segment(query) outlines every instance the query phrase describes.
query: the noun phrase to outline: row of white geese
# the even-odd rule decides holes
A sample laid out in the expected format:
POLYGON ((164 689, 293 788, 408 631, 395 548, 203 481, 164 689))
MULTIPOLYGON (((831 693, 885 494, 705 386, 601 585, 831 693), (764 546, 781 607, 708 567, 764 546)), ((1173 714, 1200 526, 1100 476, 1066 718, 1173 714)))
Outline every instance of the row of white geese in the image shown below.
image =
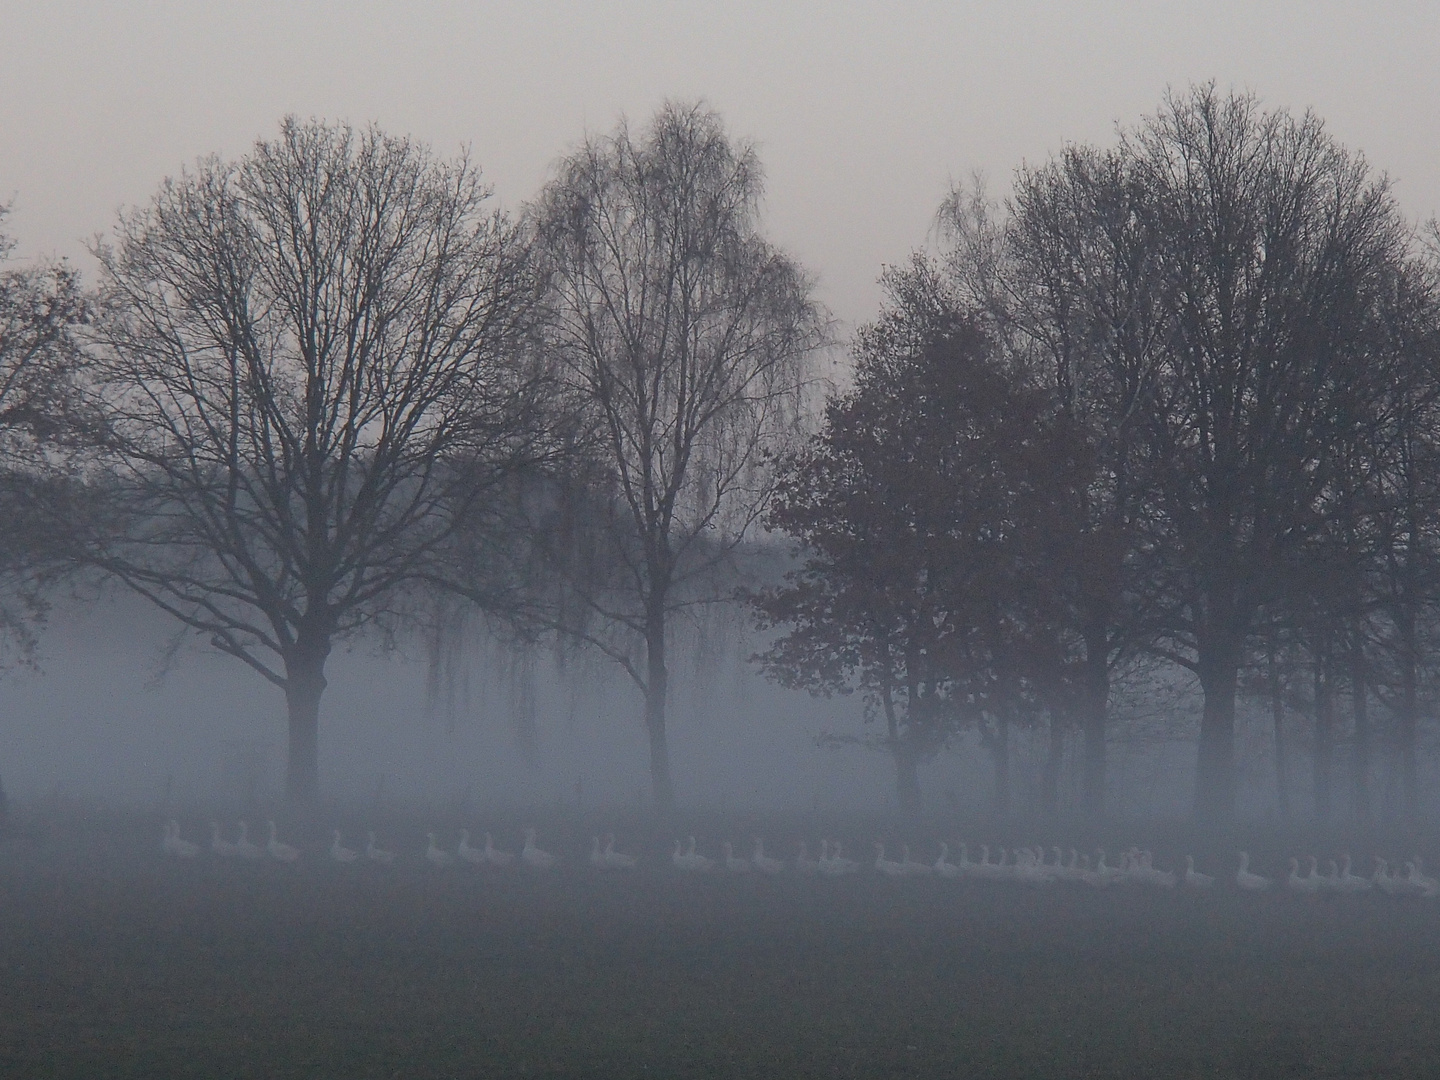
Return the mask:
MULTIPOLYGON (((211 822, 210 850, 217 857, 251 860, 271 859, 285 863, 296 863, 301 857, 300 849, 279 840, 276 822, 268 821, 269 839, 263 846, 250 840, 248 822, 239 821, 236 840, 225 839, 218 822, 211 822)), ((508 866, 516 861, 516 854, 496 848, 491 834, 486 833, 483 848, 470 845, 468 830, 461 830, 459 843, 454 854, 438 846, 434 832, 427 834, 428 845, 422 856, 434 866, 443 867, 459 862, 480 865, 508 866)), ((362 859, 388 865, 396 860, 396 852, 378 846, 375 832, 368 833, 366 846, 359 850, 345 846, 341 831, 336 829, 328 853, 330 859, 339 863, 352 863, 362 859)), ((181 859, 193 859, 201 853, 201 845, 182 838, 180 825, 172 819, 163 827, 162 852, 181 859)), ((538 869, 547 869, 555 865, 555 856, 535 846, 536 829, 525 829, 525 843, 518 857, 523 864, 538 869)), ((612 836, 609 845, 602 854, 618 866, 633 858, 614 852, 612 836)))
MULTIPOLYGON (((1133 847, 1120 855, 1116 865, 1108 865, 1105 849, 1098 849, 1095 861, 1071 848, 1067 863, 1059 847, 1051 847, 1052 860, 1042 847, 998 848, 994 860, 989 845, 980 845, 980 860, 971 860, 967 844, 958 844, 958 860, 951 862, 949 844, 942 842, 935 862, 914 859, 907 844, 901 846, 901 859, 889 859, 884 843, 874 843, 873 871, 891 878, 936 876, 941 878, 1015 882, 1036 885, 1071 882, 1098 887, 1127 884, 1155 887, 1205 889, 1215 885, 1215 877, 1196 871, 1193 856, 1186 856, 1183 873, 1154 867, 1151 853, 1133 847)), ((1307 856, 1308 873, 1300 874, 1300 858, 1289 858, 1287 877, 1272 879, 1250 871, 1248 852, 1240 852, 1234 882, 1243 891, 1263 891, 1279 887, 1301 894, 1383 892, 1390 895, 1440 897, 1440 881, 1425 874, 1419 855, 1404 864, 1404 874, 1392 870, 1386 860, 1376 855, 1372 876, 1354 874, 1350 855, 1327 862, 1327 873, 1319 874, 1317 857, 1307 856)), ((454 853, 439 847, 434 833, 428 833, 423 858, 437 868, 458 864, 504 867, 517 863, 539 871, 555 867, 556 857, 536 845, 536 829, 527 828, 519 854, 497 848, 488 831, 481 847, 471 846, 468 830, 462 830, 454 853)), ((695 837, 675 841, 670 862, 679 871, 778 874, 787 870, 787 863, 766 854, 762 837, 754 839, 750 857, 738 856, 731 841, 723 842, 718 858, 699 854, 695 837)), ((276 823, 268 821, 269 839, 263 846, 248 839, 248 823, 241 821, 236 841, 225 840, 217 822, 211 822, 211 851, 222 858, 271 859, 290 864, 300 860, 300 850, 278 840, 276 823)), ((813 857, 802 840, 792 865, 795 873, 836 877, 861 872, 862 862, 846 857, 841 842, 821 840, 819 857, 813 857)), ((394 863, 397 853, 379 847, 372 831, 363 850, 346 847, 337 829, 327 855, 338 864, 364 860, 384 864, 394 863)), ((614 834, 593 837, 588 863, 598 869, 634 870, 640 858, 616 851, 614 834)), ((177 858, 193 858, 201 853, 200 845, 182 838, 179 824, 172 820, 165 825, 162 851, 177 858)))
MULTIPOLYGON (((936 876, 942 878, 1016 882, 1041 886, 1065 881, 1100 887, 1127 884, 1172 889, 1178 887, 1205 889, 1215 885, 1215 877, 1196 871, 1193 856, 1186 856, 1183 873, 1155 868, 1150 852, 1134 848, 1122 853, 1116 865, 1107 864, 1106 852, 1100 848, 1092 865, 1089 856, 1070 849, 1068 863, 1058 847, 1051 848, 1052 861, 1043 848, 999 849, 993 862, 989 845, 981 845, 979 861, 970 860, 967 844, 958 845, 958 861, 951 862, 949 844, 940 842, 938 858, 932 863, 912 858, 908 845, 901 845, 901 859, 888 858, 884 843, 875 842, 873 871, 891 878, 936 876)), ((1440 897, 1440 881, 1425 875, 1420 857, 1406 863, 1403 875, 1391 871, 1386 860, 1376 855, 1374 873, 1368 878, 1353 873, 1350 855, 1344 854, 1339 864, 1330 861, 1327 875, 1318 874, 1318 858, 1308 857, 1308 874, 1300 875, 1298 858, 1289 859, 1289 875, 1278 883, 1297 893, 1360 893, 1376 889, 1391 895, 1440 897)), ((714 859, 698 854, 693 836, 687 846, 676 840, 671 863, 685 871, 781 872, 786 864, 765 855, 762 839, 756 839, 751 859, 737 857, 730 842, 722 844, 723 857, 714 859)), ((800 842, 793 867, 798 873, 838 876, 860 872, 862 863, 845 857, 841 843, 822 840, 818 859, 810 857, 806 843, 800 842)), ((1248 853, 1240 852, 1235 882, 1244 891, 1265 891, 1278 885, 1276 881, 1250 871, 1248 853)))
MULTIPOLYGON (((1326 875, 1317 873, 1318 861, 1315 856, 1307 856, 1308 874, 1300 874, 1300 859, 1293 857, 1288 860, 1288 875, 1279 881, 1286 889, 1303 894, 1330 893, 1362 893, 1376 890, 1395 896, 1440 897, 1440 880, 1425 874, 1422 860, 1418 855, 1406 862, 1404 875, 1392 869, 1384 858, 1374 856, 1374 869, 1370 877, 1353 873, 1351 858, 1348 853, 1343 855, 1339 865, 1333 860, 1328 861, 1326 875)), ((1274 880, 1249 871, 1248 854, 1241 852, 1235 881, 1240 888, 1252 891, 1267 891, 1278 883, 1274 880)))

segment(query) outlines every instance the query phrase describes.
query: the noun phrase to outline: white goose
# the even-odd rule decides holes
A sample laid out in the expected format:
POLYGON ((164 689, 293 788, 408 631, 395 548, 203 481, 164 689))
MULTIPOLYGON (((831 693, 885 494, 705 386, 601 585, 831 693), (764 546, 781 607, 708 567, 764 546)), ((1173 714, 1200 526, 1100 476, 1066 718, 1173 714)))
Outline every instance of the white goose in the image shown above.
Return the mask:
POLYGON ((1139 870, 1141 883, 1154 887, 1167 888, 1174 888, 1177 882, 1176 874, 1172 871, 1163 871, 1154 867, 1152 863, 1152 854, 1148 851, 1143 851, 1140 856, 1140 866, 1139 870))
POLYGON ((1374 856, 1375 869, 1371 881, 1372 885, 1388 895, 1395 895, 1397 891, 1396 880, 1388 871, 1388 862, 1380 856, 1374 856))
POLYGON ((295 863, 299 858, 300 853, 296 848, 281 842, 277 838, 277 825, 272 819, 268 822, 269 834, 269 839, 266 846, 267 853, 276 860, 287 863, 295 863))
POLYGON ((376 843, 376 835, 373 831, 368 833, 365 855, 368 860, 387 865, 393 863, 395 856, 395 852, 379 848, 376 843))
POLYGON ((846 858, 843 854, 842 844, 837 841, 831 841, 831 873, 835 876, 842 876, 848 874, 859 873, 860 865, 858 861, 846 858))
POLYGON ((716 868, 716 860, 698 853, 696 839, 692 834, 688 839, 688 845, 684 857, 687 869, 694 872, 707 873, 716 868))
POLYGON ((260 859, 264 853, 263 849, 248 839, 248 824, 244 821, 239 821, 239 835, 235 845, 237 853, 243 858, 254 860, 260 859))
POLYGON ((638 868, 639 856, 618 852, 614 850, 616 840, 614 834, 610 833, 606 837, 606 841, 602 856, 606 867, 613 869, 632 870, 638 868))
POLYGON ((981 860, 973 865, 971 872, 973 876, 985 879, 993 879, 998 876, 994 865, 990 861, 990 849, 988 844, 980 844, 981 860))
POLYGON ((439 847, 436 841, 436 835, 430 831, 427 835, 427 847, 424 856, 431 865, 437 869, 448 867, 454 861, 454 857, 439 847))
POLYGON ((1270 879, 1254 873, 1249 870, 1249 856, 1247 852, 1241 851, 1239 855, 1239 867, 1236 874, 1236 883, 1239 888, 1249 891, 1263 891, 1269 889, 1273 883, 1270 879))
POLYGON ((521 853, 521 857, 526 866, 536 870, 543 870, 550 869, 555 864, 555 856, 537 847, 535 843, 536 837, 536 828, 526 828, 525 835, 525 843, 521 853))
POLYGON ((1324 886, 1325 890, 1333 892, 1342 892, 1341 876, 1336 861, 1332 859, 1327 861, 1327 872, 1324 878, 1324 886))
POLYGON ((933 866, 933 873, 942 878, 952 880, 958 878, 961 873, 960 867, 948 861, 948 844, 942 841, 940 845, 940 854, 933 866))
POLYGON ((1420 858, 1416 856, 1414 861, 1407 863, 1407 872, 1405 880, 1409 887, 1410 894, 1430 898, 1440 896, 1440 881, 1424 875, 1420 858))
POLYGON ((1428 897, 1434 897, 1440 894, 1440 881, 1424 874, 1422 858, 1416 855, 1409 867, 1407 877, 1410 882, 1421 890, 1421 895, 1428 897))
POLYGON ((238 855, 237 845, 222 838, 219 822, 211 821, 211 849, 214 854, 220 857, 232 857, 238 855))
MULTIPOLYGON (((816 864, 816 868, 819 873, 830 875, 833 874, 831 864, 830 841, 822 838, 820 842, 820 854, 816 864)), ((802 841, 802 850, 804 847, 804 842, 802 841)))
POLYGON ((1362 876, 1353 873, 1351 857, 1348 852, 1342 855, 1342 868, 1335 887, 1338 891, 1346 893, 1356 893, 1369 891, 1372 887, 1370 881, 1362 876))
POLYGON ((968 848, 967 843, 962 841, 958 845, 959 859, 956 865, 961 877, 973 875, 976 864, 969 859, 968 852, 968 848))
POLYGON ((890 877, 899 877, 905 874, 903 863, 886 859, 884 844, 876 840, 874 844, 876 855, 874 866, 876 871, 890 877))
POLYGON ((1082 866, 1079 872, 1079 880, 1093 887, 1101 888, 1106 887, 1116 880, 1118 871, 1106 865, 1104 849, 1097 849, 1097 863, 1094 868, 1090 868, 1088 855, 1082 857, 1082 866))
POLYGON ((515 858, 514 853, 505 851, 495 848, 491 834, 487 832, 485 836, 484 854, 486 861, 495 866, 507 866, 513 863, 515 858))
POLYGON ((1125 881, 1125 871, 1118 867, 1108 866, 1106 862, 1106 850, 1098 847, 1095 872, 1104 879, 1103 883, 1107 884, 1125 881))
POLYGON ((462 829, 458 846, 455 854, 458 859, 471 865, 483 865, 488 861, 483 849, 472 846, 469 842, 468 829, 462 829))
POLYGON ((1186 855, 1186 869, 1183 879, 1185 885, 1194 888, 1207 888, 1213 886, 1215 880, 1212 876, 1197 872, 1194 867, 1194 858, 1190 855, 1186 855))
POLYGON ((1313 873, 1313 866, 1311 875, 1303 877, 1299 875, 1298 868, 1299 864, 1297 858, 1291 857, 1288 861, 1289 872, 1285 881, 1286 887, 1293 891, 1308 894, 1313 894, 1320 890, 1320 881, 1313 873))
MULTIPOLYGON (((810 857, 806 841, 802 840, 798 842, 798 849, 794 867, 798 873, 805 875, 812 875, 820 871, 820 861, 810 857)), ((822 840, 822 849, 825 853, 823 857, 828 860, 828 844, 822 840)))
POLYGON ((1039 886, 1052 885, 1055 879, 1047 873, 1033 851, 1022 849, 1015 849, 1016 862, 1010 873, 1013 879, 1024 884, 1039 886))
POLYGON ((341 831, 337 829, 333 834, 333 838, 329 853, 332 860, 341 863, 352 863, 358 858, 358 852, 343 845, 341 831))
POLYGON ((900 864, 904 875, 917 877, 930 876, 933 870, 931 865, 922 861, 912 859, 908 844, 902 844, 902 858, 900 864))
POLYGON ((724 856, 724 865, 727 870, 733 873, 745 873, 751 870, 751 865, 748 860, 736 857, 733 852, 733 844, 729 841, 725 841, 722 845, 724 856))
POLYGON ((168 826, 169 835, 170 853, 176 857, 188 859, 196 857, 200 850, 199 845, 183 839, 180 834, 180 825, 173 819, 168 826))
POLYGON ((690 848, 687 850, 683 841, 679 839, 675 841, 672 856, 672 864, 679 870, 690 873, 699 871, 701 867, 697 865, 697 860, 704 857, 695 854, 694 850, 695 844, 693 836, 690 840, 690 848))
POLYGON ((1416 869, 1413 862, 1406 862, 1404 876, 1395 871, 1390 877, 1390 894, 1397 896, 1423 896, 1425 892, 1425 886, 1415 880, 1416 869))
POLYGON ((841 845, 836 841, 821 840, 822 855, 818 863, 818 871, 826 876, 835 877, 858 871, 858 864, 853 861, 843 857, 841 845))
POLYGON ((757 871, 772 875, 782 872, 785 864, 780 860, 765 855, 763 838, 756 837, 754 841, 754 847, 752 855, 752 863, 757 871))
POLYGON ((1069 862, 1057 871, 1058 876, 1062 881, 1077 882, 1083 881, 1080 857, 1076 849, 1072 847, 1069 851, 1069 862))

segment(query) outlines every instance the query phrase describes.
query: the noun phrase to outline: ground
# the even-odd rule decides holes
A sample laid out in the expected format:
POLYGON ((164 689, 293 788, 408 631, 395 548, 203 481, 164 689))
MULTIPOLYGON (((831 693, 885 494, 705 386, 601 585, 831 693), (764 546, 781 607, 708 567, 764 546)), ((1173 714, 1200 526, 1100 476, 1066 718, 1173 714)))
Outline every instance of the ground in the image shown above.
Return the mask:
MULTIPOLYGON (((581 823, 541 828, 570 862, 554 872, 434 870, 422 860, 423 830, 404 837, 396 866, 333 865, 323 856, 328 830, 314 825, 300 865, 162 858, 157 819, 33 819, 0 847, 0 1075, 22 1077, 957 1077, 1437 1076, 1440 1064, 1440 902, 1365 896, 1248 895, 1221 884, 1208 894, 883 879, 872 873, 841 880, 698 878, 673 871, 662 832, 632 833, 623 846, 652 857, 634 874, 591 871, 581 823)), ((1261 858, 1263 870, 1281 866, 1278 852, 1261 858)))

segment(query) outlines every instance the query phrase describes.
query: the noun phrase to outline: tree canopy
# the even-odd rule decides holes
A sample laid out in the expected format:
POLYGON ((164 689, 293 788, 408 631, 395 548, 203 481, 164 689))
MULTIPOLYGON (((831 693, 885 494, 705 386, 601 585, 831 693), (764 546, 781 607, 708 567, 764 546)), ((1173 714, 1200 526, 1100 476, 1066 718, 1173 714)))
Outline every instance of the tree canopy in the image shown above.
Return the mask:
POLYGON ((150 205, 122 216, 113 241, 97 249, 103 268, 100 316, 93 333, 93 379, 105 423, 103 504, 83 556, 279 687, 287 697, 290 725, 289 792, 299 799, 313 799, 318 781, 317 726, 325 663, 334 642, 367 626, 386 627, 401 615, 407 588, 433 573, 444 544, 499 481, 531 458, 546 435, 541 418, 546 381, 527 343, 539 287, 521 228, 487 207, 490 192, 469 160, 440 161, 419 144, 381 132, 290 120, 238 162, 211 158, 164 184, 150 205))

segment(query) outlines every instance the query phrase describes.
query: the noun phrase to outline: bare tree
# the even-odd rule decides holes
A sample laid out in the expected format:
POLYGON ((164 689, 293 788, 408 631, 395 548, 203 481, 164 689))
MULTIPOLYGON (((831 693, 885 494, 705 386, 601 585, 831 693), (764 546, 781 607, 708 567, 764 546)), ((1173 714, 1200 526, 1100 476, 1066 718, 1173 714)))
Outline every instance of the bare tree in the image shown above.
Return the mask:
POLYGON ((1373 473, 1369 480, 1367 603, 1370 608, 1374 646, 1370 658, 1370 688, 1392 717, 1391 747, 1398 758, 1405 817, 1414 822, 1419 809, 1417 736, 1420 718, 1435 701, 1437 612, 1440 608, 1440 413, 1440 383, 1436 361, 1440 353, 1440 229, 1431 222, 1425 249, 1396 278, 1382 324, 1386 346, 1401 358, 1402 377, 1395 380, 1369 455, 1373 473))
POLYGON ((1083 484, 1087 459, 1065 424, 1053 423, 1052 394, 1013 377, 975 318, 922 256, 886 273, 887 302, 878 319, 856 334, 854 390, 828 400, 823 428, 801 452, 791 455, 766 523, 800 541, 803 563, 776 586, 753 597, 763 629, 781 631, 759 659, 770 679, 820 695, 862 693, 869 718, 884 717, 885 735, 860 742, 882 747, 893 756, 900 807, 913 814, 920 806, 917 764, 931 757, 962 727, 977 727, 996 761, 998 802, 1004 803, 1009 724, 1032 719, 1061 692, 1065 651, 1052 614, 1054 552, 1075 530, 1061 509, 1069 492, 1083 484))
POLYGON ((570 585, 595 620, 562 628, 595 644, 620 665, 643 694, 655 800, 663 807, 674 803, 666 734, 667 634, 678 611, 725 596, 714 577, 762 508, 773 485, 766 454, 798 428, 807 357, 822 342, 824 326, 807 277, 791 259, 761 238, 757 221, 762 179, 754 148, 730 141, 720 117, 702 104, 667 104, 638 138, 624 122, 609 136, 592 138, 562 162, 534 211, 548 262, 553 352, 587 414, 597 482, 586 490, 614 573, 571 574, 570 585))
POLYGON ((1205 691, 1196 800, 1201 815, 1224 817, 1232 804, 1235 687, 1262 610, 1281 601, 1280 588, 1304 560, 1350 484, 1343 472, 1385 410, 1381 400, 1395 357, 1378 342, 1375 323, 1407 238, 1385 181, 1331 140, 1316 117, 1263 112, 1254 98, 1202 86, 1169 98, 1158 114, 1125 134, 1113 151, 1074 146, 1040 168, 1022 170, 1004 227, 975 209, 975 197, 955 192, 941 213, 955 246, 951 263, 996 323, 1049 381, 1094 448, 1100 468, 1081 497, 1086 525, 1071 579, 1072 625, 1083 641, 1088 691, 1080 697, 1086 733, 1087 805, 1097 813, 1104 790, 1106 706, 1113 667, 1141 647, 1193 671, 1205 691))
POLYGON ((1104 813, 1111 686, 1116 669, 1134 658, 1146 639, 1141 530, 1151 495, 1136 457, 1142 418, 1157 407, 1155 392, 1170 322, 1160 298, 1160 253, 1143 189, 1124 153, 1073 146, 1044 166, 1020 170, 1004 236, 1004 259, 994 276, 998 295, 991 305, 1027 346, 1069 420, 1085 432, 1098 465, 1088 484, 1076 490, 1080 528, 1065 579, 1070 625, 1080 642, 1082 677, 1077 702, 1084 738, 1084 796, 1087 813, 1096 818, 1104 813))
POLYGON ((530 459, 544 433, 540 415, 545 380, 532 370, 524 340, 536 291, 522 231, 486 205, 490 193, 469 160, 440 161, 421 145, 378 131, 286 119, 279 134, 234 163, 211 157, 164 184, 149 206, 121 216, 113 243, 101 247, 104 310, 93 340, 99 398, 108 426, 100 516, 84 556, 271 682, 286 695, 289 730, 287 792, 298 801, 312 801, 318 791, 318 728, 327 659, 335 642, 371 625, 393 630, 413 583, 432 575, 439 552, 503 480, 530 459))
POLYGON ((1377 403, 1391 376, 1389 358, 1375 343, 1376 304, 1406 248, 1408 235, 1385 181, 1328 137, 1316 116, 1262 111, 1253 96, 1219 94, 1212 84, 1169 99, 1160 112, 1126 137, 1124 146, 1149 201, 1171 329, 1160 374, 1159 406, 1144 414, 1141 434, 1160 528, 1150 542, 1166 553, 1163 590, 1168 600, 1165 655, 1195 673, 1204 692, 1195 799, 1199 817, 1225 819, 1234 809, 1235 689, 1261 609, 1274 598, 1282 569, 1328 519, 1345 449, 1377 415, 1377 403))
MULTIPOLYGON (((56 444, 69 440, 80 403, 75 380, 81 361, 75 334, 89 316, 89 301, 81 289, 77 272, 66 262, 3 266, 15 247, 12 240, 0 231, 0 430, 5 434, 0 446, 6 467, 14 467, 18 457, 29 458, 37 444, 56 444)), ((0 223, 8 216, 9 208, 0 206, 0 223)))
MULTIPOLYGON (((82 361, 76 336, 89 316, 90 302, 81 289, 77 273, 66 263, 5 264, 14 243, 0 231, 0 584, 0 630, 23 657, 31 653, 45 610, 41 577, 63 561, 64 547, 45 508, 71 471, 73 450, 91 423, 76 385, 82 361)), ((0 205, 0 223, 10 210, 0 205)))

